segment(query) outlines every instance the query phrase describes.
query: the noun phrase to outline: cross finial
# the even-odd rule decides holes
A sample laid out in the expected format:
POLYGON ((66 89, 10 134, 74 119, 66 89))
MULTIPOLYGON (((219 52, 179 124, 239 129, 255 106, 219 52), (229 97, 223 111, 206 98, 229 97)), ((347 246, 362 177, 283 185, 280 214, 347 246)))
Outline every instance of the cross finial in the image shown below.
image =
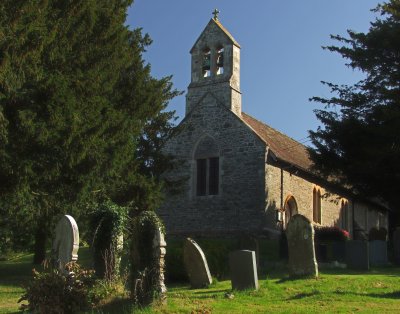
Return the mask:
POLYGON ((214 20, 218 20, 218 14, 221 12, 217 9, 213 9, 215 10, 211 13, 214 15, 214 20))

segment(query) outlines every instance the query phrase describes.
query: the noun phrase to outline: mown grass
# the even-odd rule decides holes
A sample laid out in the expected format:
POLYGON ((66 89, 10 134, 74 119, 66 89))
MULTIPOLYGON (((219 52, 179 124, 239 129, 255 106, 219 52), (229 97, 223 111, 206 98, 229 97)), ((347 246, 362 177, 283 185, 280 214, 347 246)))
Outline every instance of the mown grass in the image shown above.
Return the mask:
MULTIPOLYGON (((257 291, 232 292, 230 282, 228 281, 217 282, 207 289, 191 289, 184 285, 168 285, 168 302, 166 306, 155 305, 150 308, 140 309, 134 308, 126 298, 117 297, 91 313, 228 313, 400 313, 400 268, 388 267, 375 269, 365 273, 346 270, 330 270, 322 271, 318 279, 300 279, 292 280, 283 272, 270 272, 267 278, 262 278, 259 282, 261 288, 257 291), (226 298, 228 292, 234 295, 233 299, 226 298)), ((22 255, 12 260, 0 263, 0 313, 16 313, 18 309, 17 301, 23 292, 21 285, 30 278, 32 255, 22 255)), ((82 250, 83 264, 87 264, 87 251, 82 250)))

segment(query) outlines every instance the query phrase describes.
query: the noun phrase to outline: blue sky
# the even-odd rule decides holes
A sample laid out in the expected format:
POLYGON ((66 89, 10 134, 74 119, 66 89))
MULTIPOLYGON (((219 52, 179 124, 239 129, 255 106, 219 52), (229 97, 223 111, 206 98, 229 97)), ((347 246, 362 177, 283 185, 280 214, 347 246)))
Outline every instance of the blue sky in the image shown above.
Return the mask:
MULTIPOLYGON (((315 130, 319 124, 312 110, 322 106, 308 101, 311 96, 329 96, 329 90, 320 83, 321 80, 341 84, 350 84, 361 78, 361 74, 345 66, 345 60, 338 55, 322 49, 321 46, 335 44, 328 35, 333 34, 345 35, 347 29, 363 32, 367 31, 376 14, 369 11, 382 1, 372 0, 254 0, 136 0, 128 13, 127 24, 133 28, 140 27, 152 37, 153 43, 145 54, 145 60, 151 64, 153 76, 160 78, 172 74, 175 87, 186 92, 190 79, 190 49, 212 16, 211 12, 217 7, 220 11, 219 19, 241 46, 241 76, 242 110, 297 140, 309 144, 306 139, 309 129, 315 130)), ((175 110, 180 118, 184 117, 185 94, 173 100, 170 104, 169 110, 175 110)))

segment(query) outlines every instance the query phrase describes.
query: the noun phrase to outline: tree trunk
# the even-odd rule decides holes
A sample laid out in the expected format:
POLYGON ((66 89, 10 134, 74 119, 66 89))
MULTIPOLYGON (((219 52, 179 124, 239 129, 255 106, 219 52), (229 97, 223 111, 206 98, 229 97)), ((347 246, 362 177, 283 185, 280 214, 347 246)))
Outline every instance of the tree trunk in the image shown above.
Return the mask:
POLYGON ((37 227, 35 235, 34 254, 33 263, 36 264, 40 264, 45 260, 46 256, 46 252, 47 232, 47 228, 46 224, 42 223, 37 226, 37 227))

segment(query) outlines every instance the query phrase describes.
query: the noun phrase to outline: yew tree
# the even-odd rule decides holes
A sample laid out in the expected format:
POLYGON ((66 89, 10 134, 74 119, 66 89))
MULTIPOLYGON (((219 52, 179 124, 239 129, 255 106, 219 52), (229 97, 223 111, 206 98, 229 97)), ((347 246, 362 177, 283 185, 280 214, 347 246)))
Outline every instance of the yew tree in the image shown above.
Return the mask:
POLYGON ((377 7, 374 11, 379 15, 370 25, 368 32, 362 33, 349 30, 346 37, 338 36, 330 36, 341 45, 324 47, 330 51, 338 53, 344 58, 348 60, 348 65, 351 69, 362 72, 364 78, 353 85, 340 85, 324 82, 330 89, 332 94, 331 98, 314 97, 310 99, 325 105, 324 109, 314 111, 322 124, 316 131, 309 131, 315 149, 310 149, 311 157, 315 164, 315 169, 322 175, 350 189, 356 194, 364 197, 380 199, 385 202, 393 205, 400 192, 400 0, 392 0, 377 7))
POLYGON ((169 100, 177 94, 173 88, 169 77, 160 79, 151 77, 150 65, 146 64, 142 55, 152 40, 139 29, 131 30, 125 23, 128 8, 133 0, 20 0, 2 0, 0 4, 0 207, 2 211, 0 222, 3 226, 12 226, 11 232, 21 229, 20 234, 35 233, 35 261, 39 262, 44 258, 46 238, 57 215, 68 212, 79 217, 88 203, 105 196, 123 204, 139 202, 138 194, 134 191, 139 187, 150 188, 153 183, 149 176, 140 174, 141 163, 136 157, 137 146, 146 123, 162 114, 169 100))

